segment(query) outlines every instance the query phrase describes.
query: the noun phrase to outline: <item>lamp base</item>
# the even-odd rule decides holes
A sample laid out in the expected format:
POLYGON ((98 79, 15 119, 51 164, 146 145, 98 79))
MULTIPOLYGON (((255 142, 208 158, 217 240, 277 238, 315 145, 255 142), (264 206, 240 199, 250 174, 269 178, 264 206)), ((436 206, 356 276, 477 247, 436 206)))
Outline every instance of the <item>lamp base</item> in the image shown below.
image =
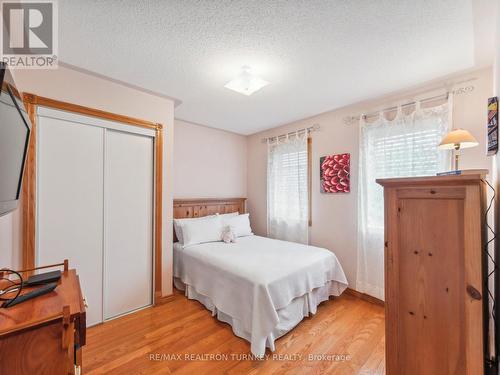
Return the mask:
POLYGON ((486 169, 465 169, 463 170, 455 170, 442 172, 436 173, 437 176, 456 175, 468 175, 475 174, 486 175, 490 172, 486 169))

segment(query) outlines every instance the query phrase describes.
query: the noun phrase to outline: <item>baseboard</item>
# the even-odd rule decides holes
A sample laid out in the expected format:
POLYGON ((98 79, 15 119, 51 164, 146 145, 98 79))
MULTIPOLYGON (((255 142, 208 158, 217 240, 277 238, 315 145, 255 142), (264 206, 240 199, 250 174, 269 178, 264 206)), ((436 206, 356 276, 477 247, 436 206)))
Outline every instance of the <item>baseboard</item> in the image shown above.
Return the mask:
POLYGON ((170 302, 174 299, 175 295, 173 292, 172 294, 164 296, 155 296, 155 301, 154 306, 158 306, 170 302))
POLYGON ((350 288, 346 288, 345 292, 350 295, 368 302, 382 306, 385 306, 385 302, 377 298, 361 292, 355 290, 350 288))
MULTIPOLYGON (((385 302, 377 298, 350 288, 347 288, 344 292, 352 296, 374 304, 381 306, 385 306, 385 302)), ((172 294, 164 296, 155 296, 155 306, 158 306, 170 302, 174 299, 176 294, 182 294, 178 290, 174 289, 172 294)))

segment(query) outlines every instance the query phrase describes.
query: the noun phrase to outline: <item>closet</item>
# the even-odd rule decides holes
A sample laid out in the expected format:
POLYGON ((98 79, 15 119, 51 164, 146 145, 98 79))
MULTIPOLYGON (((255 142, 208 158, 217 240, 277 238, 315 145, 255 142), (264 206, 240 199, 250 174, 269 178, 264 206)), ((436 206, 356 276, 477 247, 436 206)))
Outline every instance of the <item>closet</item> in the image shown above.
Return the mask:
POLYGON ((79 274, 82 290, 87 302, 87 325, 93 325, 153 304, 155 184, 155 130, 37 105, 36 112, 36 198, 35 265, 56 264, 66 257, 79 274))

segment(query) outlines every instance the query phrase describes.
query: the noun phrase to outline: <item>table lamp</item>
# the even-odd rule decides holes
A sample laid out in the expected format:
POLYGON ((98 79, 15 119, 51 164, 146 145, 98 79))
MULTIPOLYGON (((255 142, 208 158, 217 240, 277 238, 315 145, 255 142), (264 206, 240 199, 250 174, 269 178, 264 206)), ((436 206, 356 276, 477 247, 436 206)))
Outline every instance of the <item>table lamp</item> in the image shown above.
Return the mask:
POLYGON ((466 130, 459 128, 450 132, 443 138, 438 146, 439 149, 443 149, 448 150, 452 149, 455 150, 455 171, 458 171, 459 159, 459 150, 461 149, 475 147, 479 144, 472 134, 466 130))

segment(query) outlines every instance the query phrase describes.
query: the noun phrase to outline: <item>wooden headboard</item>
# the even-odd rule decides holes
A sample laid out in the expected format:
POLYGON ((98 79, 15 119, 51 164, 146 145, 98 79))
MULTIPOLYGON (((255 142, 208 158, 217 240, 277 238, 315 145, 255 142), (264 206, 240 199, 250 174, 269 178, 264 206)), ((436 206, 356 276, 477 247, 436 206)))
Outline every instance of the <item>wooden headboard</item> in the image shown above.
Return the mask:
MULTIPOLYGON (((212 198, 204 198, 200 199, 175 199, 173 206, 173 219, 188 218, 196 218, 216 214, 230 213, 238 211, 240 213, 246 213, 246 198, 230 198, 226 199, 212 198)), ((175 230, 173 237, 175 243, 177 240, 175 230)))

